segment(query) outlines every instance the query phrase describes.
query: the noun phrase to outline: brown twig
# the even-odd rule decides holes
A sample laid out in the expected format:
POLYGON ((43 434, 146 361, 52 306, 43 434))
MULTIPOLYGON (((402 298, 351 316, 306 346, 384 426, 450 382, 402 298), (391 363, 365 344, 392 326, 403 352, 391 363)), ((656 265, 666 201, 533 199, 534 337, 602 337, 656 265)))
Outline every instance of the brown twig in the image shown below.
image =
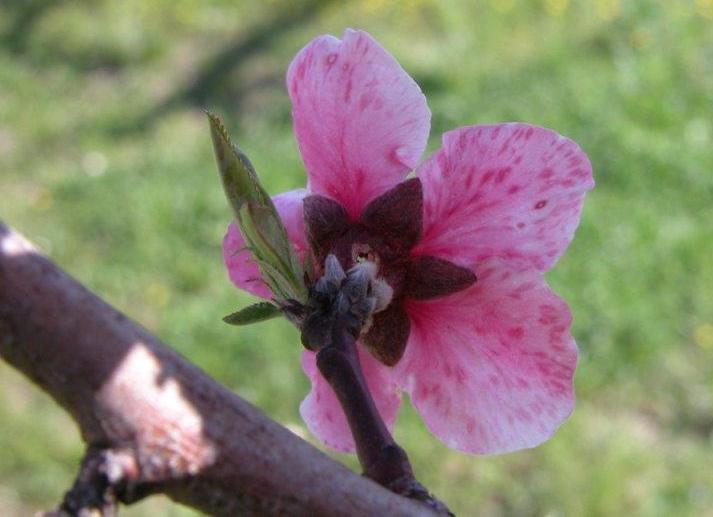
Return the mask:
POLYGON ((212 515, 434 515, 428 508, 394 494, 338 464, 272 420, 218 383, 68 276, 19 235, 0 223, 0 355, 51 395, 74 418, 89 449, 75 485, 64 501, 64 511, 81 513, 76 505, 110 512, 114 499, 128 504, 148 494, 163 493, 175 500, 212 515))

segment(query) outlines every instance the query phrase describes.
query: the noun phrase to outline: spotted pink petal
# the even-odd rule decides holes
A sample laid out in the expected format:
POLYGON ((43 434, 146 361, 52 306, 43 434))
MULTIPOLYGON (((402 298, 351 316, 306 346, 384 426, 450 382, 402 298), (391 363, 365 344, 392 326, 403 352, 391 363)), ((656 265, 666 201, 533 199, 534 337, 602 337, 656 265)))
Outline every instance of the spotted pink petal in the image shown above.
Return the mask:
POLYGON ((317 38, 300 51, 291 64, 287 74, 288 89, 292 102, 295 133, 308 174, 308 187, 312 192, 328 196, 340 202, 352 218, 357 218, 366 203, 402 180, 407 172, 415 167, 425 147, 430 127, 430 115, 425 98, 418 86, 400 66, 394 58, 366 33, 347 29, 341 41, 331 35, 317 38))
MULTIPOLYGON (((231 222, 229 225, 223 241, 223 258, 228 271, 229 277, 236 286, 257 296, 268 299, 272 298, 272 294, 262 279, 257 266, 252 260, 250 252, 245 247, 244 241, 235 223, 231 222)), ((303 217, 302 200, 309 193, 304 189, 298 189, 277 195, 272 198, 281 219, 286 229, 289 238, 300 257, 307 248, 303 217)))
POLYGON ((570 333, 571 316, 567 305, 550 290, 538 272, 514 269, 500 259, 490 259, 475 269, 479 281, 469 289, 444 298, 427 301, 407 301, 407 311, 412 318, 411 335, 404 357, 394 373, 400 386, 411 395, 411 400, 432 432, 449 446, 465 452, 480 454, 500 453, 536 446, 549 438, 572 411, 574 403, 573 377, 577 360, 577 347, 570 333))
MULTIPOLYGON (((312 384, 312 389, 300 406, 300 412, 310 431, 331 448, 343 452, 355 452, 355 444, 344 413, 332 389, 320 373, 316 365, 316 354, 306 350, 302 356, 302 367, 312 384)), ((360 362, 370 391, 378 410, 388 429, 392 430, 400 403, 400 396, 392 378, 392 370, 379 363, 358 344, 360 362)))
POLYGON ((443 134, 443 147, 418 168, 424 191, 424 233, 415 253, 439 256, 462 265, 473 265, 494 256, 542 271, 549 269, 566 249, 578 224, 585 192, 593 187, 591 165, 585 153, 572 141, 548 129, 519 123, 465 127, 443 134))

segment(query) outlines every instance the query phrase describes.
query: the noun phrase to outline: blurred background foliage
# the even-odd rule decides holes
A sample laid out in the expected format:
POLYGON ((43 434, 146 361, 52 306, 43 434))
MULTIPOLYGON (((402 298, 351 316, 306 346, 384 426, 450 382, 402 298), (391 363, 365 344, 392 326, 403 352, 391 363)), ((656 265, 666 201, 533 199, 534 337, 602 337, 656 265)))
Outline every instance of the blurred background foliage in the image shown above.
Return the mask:
MULTIPOLYGON (((270 193, 305 185, 305 175, 291 131, 290 107, 283 78, 292 55, 318 33, 340 34, 348 26, 369 30, 422 86, 433 114, 432 151, 444 130, 463 125, 520 120, 551 127, 581 143, 593 162, 597 187, 588 197, 581 226, 569 251, 547 278, 572 306, 581 359, 577 375, 578 408, 552 441, 536 449, 497 457, 470 457, 449 450, 429 434, 407 402, 400 415, 397 436, 413 457, 418 476, 460 515, 713 515, 713 49, 713 2, 709 0, 548 0, 524 2, 513 0, 296 1, 268 0, 6 0, 0 3, 0 217, 26 234, 76 277, 274 418, 310 440, 297 411, 308 386, 299 365, 298 333, 283 321, 238 329, 225 326, 219 318, 250 300, 226 281, 219 246, 230 215, 218 181, 203 106, 217 111, 254 162, 270 193)), ((53 402, 4 364, 0 367, 0 516, 27 515, 56 503, 72 479, 83 449, 74 425, 53 402)), ((126 515, 194 515, 190 511, 156 497, 125 511, 126 515)))

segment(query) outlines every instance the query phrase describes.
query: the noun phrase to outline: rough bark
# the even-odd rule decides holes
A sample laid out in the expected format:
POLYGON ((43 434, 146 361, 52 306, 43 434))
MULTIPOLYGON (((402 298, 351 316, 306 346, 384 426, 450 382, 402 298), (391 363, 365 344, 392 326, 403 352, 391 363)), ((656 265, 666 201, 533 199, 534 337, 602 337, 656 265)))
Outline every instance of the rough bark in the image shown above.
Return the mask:
MULTIPOLYGON (((434 515, 428 508, 390 492, 340 465, 238 397, 67 275, 18 234, 0 222, 0 355, 52 396, 75 420, 89 449, 79 476, 69 495, 92 500, 91 486, 97 487, 102 504, 114 498, 129 503, 151 493, 161 493, 203 512, 220 515, 434 515)), ((65 498, 65 511, 72 506, 65 498)))

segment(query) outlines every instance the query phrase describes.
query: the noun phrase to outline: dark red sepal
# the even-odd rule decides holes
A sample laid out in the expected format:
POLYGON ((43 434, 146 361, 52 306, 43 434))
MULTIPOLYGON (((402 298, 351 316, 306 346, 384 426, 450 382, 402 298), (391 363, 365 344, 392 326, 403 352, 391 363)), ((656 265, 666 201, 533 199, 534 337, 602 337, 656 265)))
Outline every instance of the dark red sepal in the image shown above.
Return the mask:
POLYGON ((410 332, 410 320, 401 302, 393 302, 386 309, 373 315, 373 323, 367 333, 362 338, 363 343, 375 358, 383 364, 390 366, 396 365, 404 353, 410 332))
POLYGON ((303 207, 306 235, 311 248, 315 253, 315 257, 320 263, 329 251, 334 241, 344 234, 350 227, 349 219, 346 211, 341 204, 334 200, 320 195, 310 195, 303 200, 303 207))
POLYGON ((406 275, 403 294, 407 298, 419 300, 426 300, 455 293, 469 287, 476 282, 476 275, 469 269, 440 258, 426 255, 415 257, 410 261, 406 275))
POLYGON ((371 232, 380 236, 389 243, 394 252, 402 254, 411 249, 420 239, 422 228, 423 195, 420 179, 412 178, 401 183, 372 201, 365 207, 361 217, 361 223, 371 232))

